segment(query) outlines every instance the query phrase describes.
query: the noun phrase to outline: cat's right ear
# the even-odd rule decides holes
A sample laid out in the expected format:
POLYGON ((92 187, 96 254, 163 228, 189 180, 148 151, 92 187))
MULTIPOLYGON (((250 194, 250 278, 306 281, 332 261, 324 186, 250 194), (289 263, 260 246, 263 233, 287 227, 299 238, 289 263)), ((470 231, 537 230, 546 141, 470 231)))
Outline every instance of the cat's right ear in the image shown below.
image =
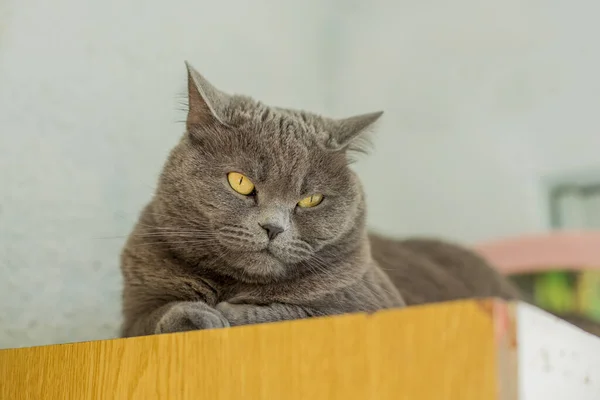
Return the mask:
POLYGON ((227 125, 226 116, 226 111, 230 102, 230 96, 222 92, 216 88, 198 72, 186 61, 188 77, 188 113, 186 123, 187 130, 203 126, 207 124, 216 122, 220 124, 227 125))

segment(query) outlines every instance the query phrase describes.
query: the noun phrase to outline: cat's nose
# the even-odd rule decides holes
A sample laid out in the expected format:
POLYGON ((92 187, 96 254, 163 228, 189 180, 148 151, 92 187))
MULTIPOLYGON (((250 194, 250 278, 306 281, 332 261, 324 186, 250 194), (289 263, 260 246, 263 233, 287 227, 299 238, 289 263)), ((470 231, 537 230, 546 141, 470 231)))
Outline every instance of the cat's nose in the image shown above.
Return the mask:
POLYGON ((262 224, 261 226, 267 233, 269 240, 273 240, 275 237, 284 231, 284 228, 280 226, 272 224, 262 224))

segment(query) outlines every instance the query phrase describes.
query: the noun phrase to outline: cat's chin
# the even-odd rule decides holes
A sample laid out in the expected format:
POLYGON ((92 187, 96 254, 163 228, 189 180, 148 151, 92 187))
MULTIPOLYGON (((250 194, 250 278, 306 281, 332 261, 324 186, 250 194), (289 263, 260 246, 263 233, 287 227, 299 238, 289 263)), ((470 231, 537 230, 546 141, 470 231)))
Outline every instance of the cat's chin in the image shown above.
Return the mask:
POLYGON ((287 273, 286 265, 266 249, 261 251, 248 253, 230 262, 230 265, 238 270, 240 279, 251 282, 271 282, 280 280, 286 277, 287 273))

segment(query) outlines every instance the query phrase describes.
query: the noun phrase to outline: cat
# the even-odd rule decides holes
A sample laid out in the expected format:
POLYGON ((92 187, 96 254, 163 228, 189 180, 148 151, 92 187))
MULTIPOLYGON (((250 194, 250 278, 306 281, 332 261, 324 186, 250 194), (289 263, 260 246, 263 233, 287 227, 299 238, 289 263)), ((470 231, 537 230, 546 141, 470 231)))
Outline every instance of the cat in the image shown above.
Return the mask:
POLYGON ((478 255, 458 245, 432 239, 391 240, 367 231, 365 197, 359 179, 349 166, 354 153, 364 151, 369 132, 382 113, 377 112, 341 119, 326 118, 309 112, 267 106, 251 98, 223 93, 187 64, 189 110, 185 133, 168 157, 152 200, 144 209, 122 252, 121 267, 124 280, 122 336, 126 337, 204 329, 376 310, 433 302, 479 297, 520 298, 518 290, 478 255))
POLYGON ((405 306, 402 296, 372 257, 365 223, 366 211, 364 196, 359 180, 348 166, 350 153, 360 151, 365 132, 381 116, 380 112, 336 120, 306 112, 268 107, 248 97, 228 95, 214 87, 188 64, 188 111, 185 133, 168 158, 153 198, 143 211, 122 253, 124 337, 267 322, 405 306))

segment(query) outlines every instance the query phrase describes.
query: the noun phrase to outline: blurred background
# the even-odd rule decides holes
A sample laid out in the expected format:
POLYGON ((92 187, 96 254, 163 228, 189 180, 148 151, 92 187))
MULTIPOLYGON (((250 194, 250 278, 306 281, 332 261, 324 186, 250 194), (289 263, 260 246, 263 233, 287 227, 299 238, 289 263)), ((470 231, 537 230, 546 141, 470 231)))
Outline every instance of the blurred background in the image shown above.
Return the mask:
POLYGON ((181 100, 185 98, 185 59, 223 91, 247 94, 269 104, 300 108, 338 117, 384 109, 372 154, 355 166, 366 186, 372 228, 391 235, 438 235, 468 244, 510 236, 548 231, 558 224, 560 208, 550 207, 557 188, 571 187, 569 216, 572 227, 600 228, 600 194, 589 189, 600 183, 600 91, 599 2, 591 0, 565 1, 507 0, 502 2, 475 0, 384 1, 322 0, 154 1, 0 0, 0 348, 115 337, 120 321, 119 251, 142 206, 149 200, 164 159, 184 130, 181 100))

